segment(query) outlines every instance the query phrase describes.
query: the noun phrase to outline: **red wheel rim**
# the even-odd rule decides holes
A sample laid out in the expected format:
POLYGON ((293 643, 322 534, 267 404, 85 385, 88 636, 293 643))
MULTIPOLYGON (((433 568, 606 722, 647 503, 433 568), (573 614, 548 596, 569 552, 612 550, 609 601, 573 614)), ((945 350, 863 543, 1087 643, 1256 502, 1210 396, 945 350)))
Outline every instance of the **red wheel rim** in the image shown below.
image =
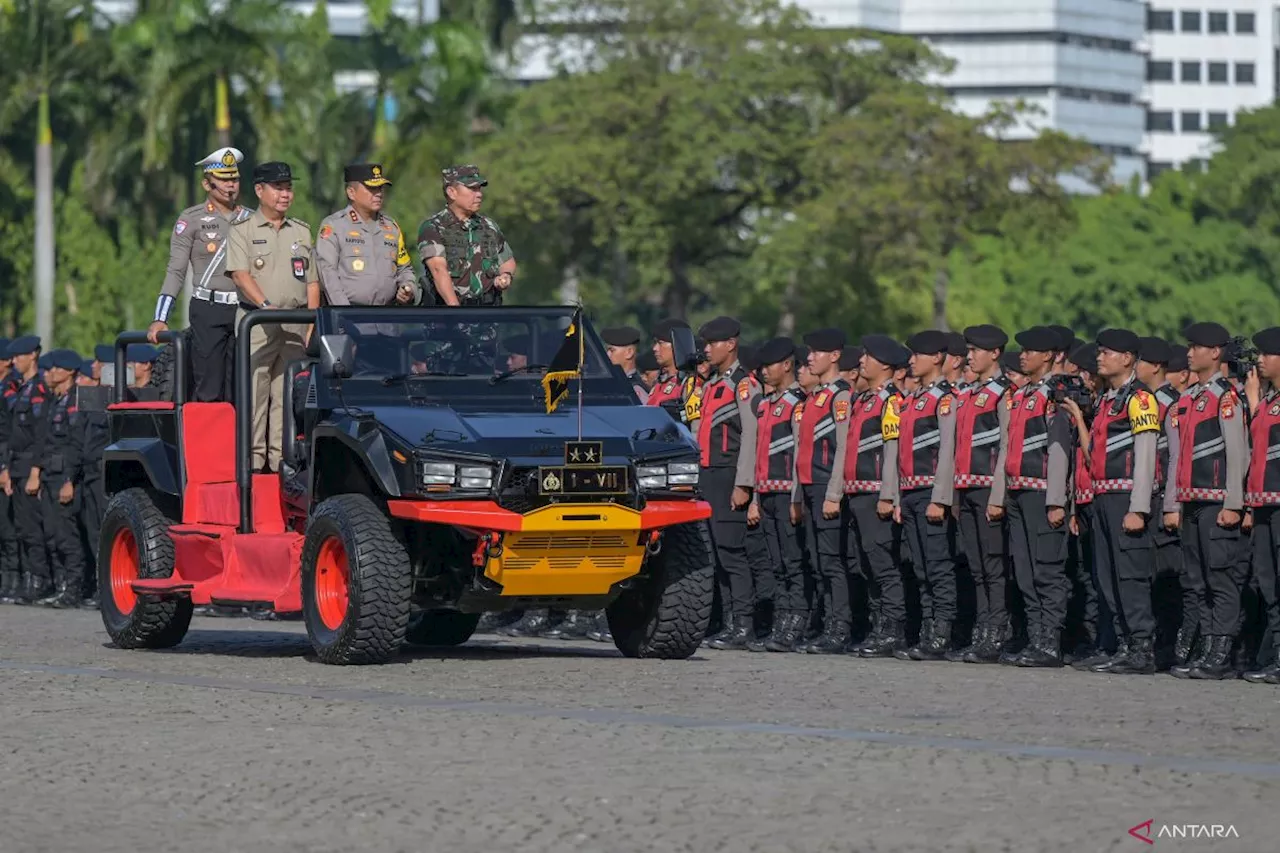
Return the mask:
POLYGON ((323 625, 330 630, 338 630, 345 619, 349 604, 349 587, 350 575, 345 547, 339 537, 331 536, 322 543, 316 562, 315 583, 315 595, 317 611, 323 625))
POLYGON ((128 527, 119 529, 113 541, 110 554, 110 582, 112 598, 116 608, 123 615, 131 614, 136 604, 137 598, 131 583, 139 579, 138 553, 135 537, 128 527))

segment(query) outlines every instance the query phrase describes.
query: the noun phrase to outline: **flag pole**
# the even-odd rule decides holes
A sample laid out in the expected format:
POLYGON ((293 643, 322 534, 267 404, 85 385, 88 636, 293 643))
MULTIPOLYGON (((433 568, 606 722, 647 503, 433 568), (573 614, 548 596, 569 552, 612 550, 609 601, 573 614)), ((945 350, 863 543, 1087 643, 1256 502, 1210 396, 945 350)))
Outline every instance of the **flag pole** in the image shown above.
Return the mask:
POLYGON ((575 321, 578 326, 578 358, 577 365, 578 369, 577 384, 577 423, 578 441, 582 442, 583 428, 583 389, 584 379, 583 375, 585 338, 581 325, 582 319, 582 306, 579 304, 575 317, 575 321))

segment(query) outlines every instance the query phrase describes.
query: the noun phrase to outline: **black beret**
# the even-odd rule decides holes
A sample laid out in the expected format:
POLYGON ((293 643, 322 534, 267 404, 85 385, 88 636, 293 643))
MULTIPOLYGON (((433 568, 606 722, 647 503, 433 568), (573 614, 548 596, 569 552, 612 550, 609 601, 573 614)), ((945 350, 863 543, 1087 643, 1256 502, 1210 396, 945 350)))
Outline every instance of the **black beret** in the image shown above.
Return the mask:
POLYGON ((92 376, 94 361, 92 358, 83 360, 79 371, 86 376, 92 376))
POLYGON ((1041 352, 1050 352, 1059 350, 1064 344, 1056 331, 1046 326, 1035 326, 1015 334, 1015 341, 1026 350, 1041 352))
POLYGON ((78 353, 73 350, 67 349, 58 349, 50 352, 49 357, 51 366, 60 368, 71 371, 76 371, 80 370, 83 361, 78 353))
POLYGON ((1085 343, 1073 350, 1067 360, 1082 370, 1092 373, 1097 373, 1097 364, 1098 346, 1090 343, 1085 343))
POLYGON ((1068 327, 1061 325, 1047 325, 1046 327, 1054 332, 1058 338, 1059 344, 1055 349, 1062 351, 1068 351, 1072 349, 1075 341, 1077 340, 1072 330, 1068 327))
POLYGON ((947 355, 954 357, 962 357, 967 356, 968 349, 966 340, 963 334, 958 332, 946 332, 947 344, 947 355))
POLYGON ((1184 330, 1184 335, 1190 344, 1208 347, 1225 347, 1230 340, 1231 336, 1227 329, 1221 324, 1211 323, 1196 323, 1189 326, 1184 330))
POLYGON ((43 354, 38 358, 37 365, 40 370, 46 370, 50 367, 53 366, 51 357, 52 351, 43 354))
POLYGON ((861 344, 867 355, 887 366, 894 369, 906 366, 912 352, 889 336, 878 334, 864 336, 861 340, 861 344))
POLYGON ((1097 335, 1096 344, 1101 348, 1106 348, 1118 353, 1131 353, 1137 356, 1141 348, 1141 338, 1130 330, 1113 328, 1103 330, 1097 335))
POLYGON ((700 352, 704 350, 707 342, 704 338, 699 335, 695 335, 695 349, 700 352))
POLYGON ((683 320, 672 318, 668 318, 662 320, 655 324, 651 331, 652 336, 656 341, 671 342, 672 338, 672 329, 677 328, 690 329, 689 324, 683 320))
POLYGON ((738 359, 741 366, 749 372, 753 372, 761 366, 758 356, 758 348, 752 345, 740 343, 738 349, 738 359))
POLYGON ((741 330, 741 325, 736 319, 725 316, 719 316, 702 325, 698 334, 708 343, 723 341, 739 337, 741 330))
POLYGON ((140 344, 128 344, 126 351, 126 361, 132 363, 152 363, 158 358, 158 350, 149 344, 140 344))
POLYGON ((638 354, 636 360, 636 369, 640 372, 647 372, 660 370, 660 366, 656 357, 651 350, 646 349, 638 354))
POLYGON ((1175 372, 1184 371, 1189 369, 1187 354, 1187 347, 1183 345, 1174 343, 1170 345, 1170 356, 1166 366, 1167 370, 1175 372))
POLYGON ((289 164, 277 161, 258 164, 253 170, 253 184, 266 183, 288 182, 293 180, 289 164))
POLYGON ((796 347, 793 340, 788 337, 775 337, 758 347, 756 353, 758 362, 762 366, 766 366, 779 363, 795 356, 796 347))
POLYGON ((110 344, 99 344, 94 347, 94 359, 99 362, 106 363, 111 363, 114 359, 114 347, 110 344))
POLYGON ((1008 335, 996 325, 983 324, 968 327, 964 330, 963 335, 966 343, 985 350, 993 350, 1005 347, 1008 342, 1008 335))
POLYGON ((529 355, 531 351, 531 337, 527 334, 519 334, 508 337, 502 341, 502 346, 505 351, 509 353, 523 355, 529 355))
POLYGON ((11 342, 10 338, 0 337, 0 358, 8 358, 8 349, 11 342))
POLYGON ((39 337, 35 335, 25 335, 12 340, 8 348, 8 355, 11 357, 18 355, 23 355, 33 353, 41 348, 41 342, 39 337))
POLYGON ((838 367, 841 370, 855 370, 859 369, 861 358, 864 353, 864 349, 860 346, 846 347, 842 349, 838 367))
POLYGON ((1280 355, 1280 327, 1269 327, 1253 335, 1251 339, 1260 354, 1271 355, 1280 355))
POLYGON ((911 352, 926 355, 934 355, 947 353, 949 348, 947 334, 938 330, 926 330, 917 333, 906 340, 906 346, 911 352))
POLYGON ((802 366, 807 366, 808 362, 808 358, 810 351, 809 347, 802 345, 796 345, 794 352, 796 361, 797 369, 802 366))
POLYGON ((625 326, 601 329, 600 336, 606 344, 621 347, 639 344, 641 332, 633 327, 625 326))
POLYGON ((846 336, 842 330, 834 328, 826 328, 807 333, 802 340, 812 351, 827 352, 832 352, 843 349, 847 342, 846 336))
POLYGON ((1020 358, 1021 354, 1019 350, 1007 350, 999 357, 999 363, 1001 367, 1005 372, 1022 373, 1020 358))
POLYGON ((1139 359, 1152 364, 1164 365, 1168 363, 1171 353, 1171 348, 1168 342, 1161 338, 1152 336, 1145 336, 1140 339, 1139 359))

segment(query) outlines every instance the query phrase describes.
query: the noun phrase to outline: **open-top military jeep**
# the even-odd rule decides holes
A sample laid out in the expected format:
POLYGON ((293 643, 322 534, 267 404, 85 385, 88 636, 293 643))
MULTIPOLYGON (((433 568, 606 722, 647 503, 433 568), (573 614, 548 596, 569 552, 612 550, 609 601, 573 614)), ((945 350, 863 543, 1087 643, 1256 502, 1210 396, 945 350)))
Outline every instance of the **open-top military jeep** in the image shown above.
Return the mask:
POLYGON ((196 605, 236 605, 303 615, 317 658, 328 663, 378 663, 393 657, 404 642, 452 646, 467 641, 483 612, 536 607, 605 609, 617 647, 628 657, 686 658, 695 651, 707 628, 713 593, 713 565, 706 523, 711 508, 697 497, 697 452, 688 431, 661 409, 640 406, 622 372, 609 364, 594 330, 582 323, 584 365, 569 397, 548 415, 541 381, 572 320, 569 308, 328 308, 312 311, 260 310, 244 316, 237 333, 236 405, 185 401, 186 363, 177 337, 173 401, 134 400, 123 386, 125 334, 117 343, 117 401, 108 407, 111 440, 103 458, 109 502, 102 527, 99 569, 103 620, 114 643, 123 648, 167 648, 182 642, 196 605), (306 358, 289 366, 283 410, 284 461, 278 474, 251 471, 250 333, 257 325, 314 324, 306 358))

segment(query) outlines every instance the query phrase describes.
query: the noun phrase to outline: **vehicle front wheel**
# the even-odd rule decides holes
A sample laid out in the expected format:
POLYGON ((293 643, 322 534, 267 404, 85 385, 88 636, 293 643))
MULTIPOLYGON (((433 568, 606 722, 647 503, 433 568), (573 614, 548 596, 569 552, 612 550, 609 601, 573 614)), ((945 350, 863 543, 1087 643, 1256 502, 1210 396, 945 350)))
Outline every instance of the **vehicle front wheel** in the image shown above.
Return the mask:
POLYGON ((156 599, 138 596, 131 587, 134 580, 170 578, 174 570, 174 544, 168 533, 169 521, 157 508, 145 490, 133 488, 115 495, 107 506, 100 529, 98 575, 100 610, 105 627, 113 643, 121 649, 155 649, 172 647, 182 642, 189 628, 194 608, 189 598, 156 599))
POLYGON ((713 602, 714 565, 710 535, 704 522, 675 526, 665 531, 661 552, 649 560, 645 577, 632 588, 624 592, 607 607, 606 614, 617 648, 627 657, 671 659, 684 659, 692 655, 704 638, 710 618, 713 602))
POLYGON ((442 610, 418 613, 410 619, 407 634, 407 643, 419 646, 457 646, 466 643, 474 633, 479 622, 481 614, 468 614, 455 611, 442 610))
POLYGON ((334 496, 322 502, 312 515, 304 542, 301 565, 304 618, 310 640, 320 661, 331 664, 381 664, 393 658, 404 642, 410 613, 411 569, 407 552, 374 502, 362 494, 334 496))

